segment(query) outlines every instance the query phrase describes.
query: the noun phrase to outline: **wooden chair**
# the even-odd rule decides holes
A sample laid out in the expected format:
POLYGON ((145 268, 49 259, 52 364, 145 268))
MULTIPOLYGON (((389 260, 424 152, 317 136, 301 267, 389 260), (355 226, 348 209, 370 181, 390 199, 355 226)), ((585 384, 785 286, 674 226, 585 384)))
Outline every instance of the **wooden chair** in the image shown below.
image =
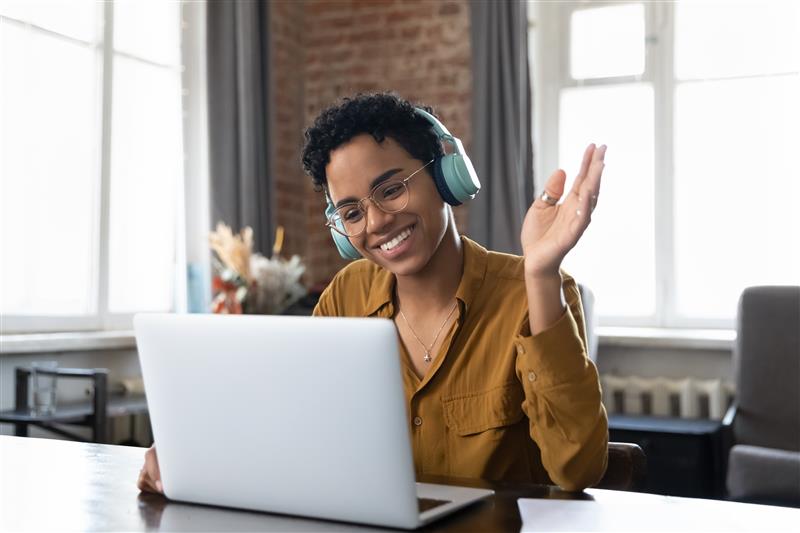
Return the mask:
POLYGON ((637 491, 642 489, 646 477, 647 467, 646 457, 643 451, 636 443, 610 442, 608 448, 608 464, 605 474, 595 488, 630 491, 637 491))

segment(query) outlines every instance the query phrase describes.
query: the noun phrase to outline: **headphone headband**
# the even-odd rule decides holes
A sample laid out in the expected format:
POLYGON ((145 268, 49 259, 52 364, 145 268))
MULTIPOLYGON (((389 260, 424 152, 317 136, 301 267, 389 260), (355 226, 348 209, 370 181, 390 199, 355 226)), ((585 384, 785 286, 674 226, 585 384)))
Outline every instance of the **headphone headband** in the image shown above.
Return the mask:
POLYGON ((421 108, 417 107, 415 109, 416 113, 426 119, 431 125, 434 131, 440 139, 445 138, 453 138, 452 134, 449 131, 444 124, 440 121, 433 115, 427 111, 421 108))

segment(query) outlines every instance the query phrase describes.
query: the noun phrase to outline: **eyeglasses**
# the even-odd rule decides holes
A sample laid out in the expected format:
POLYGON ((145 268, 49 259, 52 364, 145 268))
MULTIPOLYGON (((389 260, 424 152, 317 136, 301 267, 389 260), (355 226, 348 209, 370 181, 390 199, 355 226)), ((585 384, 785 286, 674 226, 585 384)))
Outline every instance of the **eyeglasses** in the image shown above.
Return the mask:
POLYGON ((407 207, 410 197, 408 186, 408 181, 434 161, 433 159, 403 179, 392 179, 379 184, 373 188, 369 195, 357 202, 353 202, 338 206, 325 224, 346 237, 353 237, 362 233, 366 227, 366 208, 365 201, 369 200, 382 211, 389 214, 401 212, 407 207))

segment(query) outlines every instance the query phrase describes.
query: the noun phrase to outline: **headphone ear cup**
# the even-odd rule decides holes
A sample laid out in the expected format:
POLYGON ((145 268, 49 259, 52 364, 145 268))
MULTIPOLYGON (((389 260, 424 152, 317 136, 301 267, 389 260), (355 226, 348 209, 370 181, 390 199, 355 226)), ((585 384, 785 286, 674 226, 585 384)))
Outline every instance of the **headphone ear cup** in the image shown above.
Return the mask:
POLYGON ((353 260, 358 259, 362 256, 352 244, 348 238, 332 229, 331 230, 331 234, 341 258, 353 260))
POLYGON ((442 199, 447 203, 454 206, 460 205, 462 202, 457 199, 452 193, 447 181, 442 164, 445 159, 451 156, 443 156, 435 161, 433 165, 433 170, 432 172, 435 185, 442 199))
POLYGON ((451 205, 459 205, 465 201, 473 199, 481 187, 480 182, 468 157, 464 154, 452 153, 439 158, 434 165, 434 181, 443 199, 451 205))
POLYGON ((465 201, 473 199, 481 187, 480 182, 472 164, 464 149, 462 142, 451 134, 444 125, 433 115, 423 108, 415 108, 415 112, 429 123, 439 140, 452 146, 454 152, 443 156, 437 159, 434 164, 433 176, 437 188, 444 201, 451 205, 459 205, 465 201))

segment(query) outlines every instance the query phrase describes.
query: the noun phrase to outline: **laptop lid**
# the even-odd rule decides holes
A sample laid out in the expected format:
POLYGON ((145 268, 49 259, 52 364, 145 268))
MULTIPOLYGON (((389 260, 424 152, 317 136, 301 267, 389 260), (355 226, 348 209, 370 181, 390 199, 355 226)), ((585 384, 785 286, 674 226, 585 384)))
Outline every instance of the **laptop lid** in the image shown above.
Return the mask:
POLYGON ((133 321, 165 494, 172 499, 240 508, 410 528, 419 524, 413 465, 395 329, 391 321, 383 319, 204 315, 138 314, 133 321))

